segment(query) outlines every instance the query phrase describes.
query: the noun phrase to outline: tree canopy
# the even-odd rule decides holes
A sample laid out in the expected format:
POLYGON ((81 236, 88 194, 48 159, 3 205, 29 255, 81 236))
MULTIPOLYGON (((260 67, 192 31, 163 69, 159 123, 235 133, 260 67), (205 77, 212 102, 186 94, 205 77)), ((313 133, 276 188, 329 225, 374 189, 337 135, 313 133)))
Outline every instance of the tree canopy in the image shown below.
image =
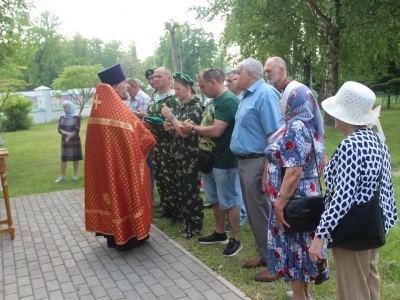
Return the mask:
POLYGON ((12 91, 25 85, 25 83, 22 79, 22 70, 26 67, 25 54, 23 53, 29 52, 31 48, 26 38, 22 35, 27 29, 29 25, 29 13, 30 5, 22 0, 0 0, 0 93, 5 92, 12 91))
POLYGON ((54 89, 59 90, 67 94, 72 98, 74 103, 79 105, 80 109, 79 114, 80 116, 85 104, 92 99, 95 91, 95 86, 99 83, 99 79, 97 75, 97 72, 102 69, 102 65, 96 65, 92 66, 71 66, 65 67, 59 78, 55 79, 52 85, 54 89))
POLYGON ((214 67, 215 62, 218 55, 218 48, 213 36, 212 33, 207 32, 201 28, 196 28, 195 26, 186 22, 178 26, 174 36, 176 45, 177 57, 176 68, 172 60, 172 47, 169 32, 166 32, 160 39, 159 46, 156 52, 158 59, 159 66, 164 66, 172 70, 181 71, 196 79, 198 73, 205 68, 214 67))
POLYGON ((208 6, 194 8, 197 12, 199 18, 210 20, 217 17, 223 17, 226 25, 222 42, 225 46, 240 45, 241 58, 252 56, 262 61, 273 55, 281 56, 287 62, 289 74, 302 81, 310 84, 312 75, 320 88, 320 100, 335 94, 340 83, 347 80, 355 80, 364 81, 383 71, 388 60, 398 62, 400 39, 400 2, 395 0, 355 0, 351 1, 335 0, 306 0, 302 1, 294 0, 277 1, 273 0, 223 0, 215 1, 207 0, 208 6))

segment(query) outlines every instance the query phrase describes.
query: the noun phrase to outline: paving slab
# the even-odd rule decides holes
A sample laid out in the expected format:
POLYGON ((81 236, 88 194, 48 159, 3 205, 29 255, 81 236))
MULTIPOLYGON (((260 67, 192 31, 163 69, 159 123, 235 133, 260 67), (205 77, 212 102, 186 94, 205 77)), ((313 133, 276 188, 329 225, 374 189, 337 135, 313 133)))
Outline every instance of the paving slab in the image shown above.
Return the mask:
MULTIPOLYGON (((8 234, 0 234, 0 299, 130 299, 250 299, 224 278, 212 270, 152 224, 150 239, 141 247, 124 253, 107 247, 106 239, 85 231, 84 220, 84 189, 71 190, 11 198, 12 215, 16 232, 13 242, 8 234)), ((0 218, 4 220, 6 215, 4 201, 0 200, 0 218)))

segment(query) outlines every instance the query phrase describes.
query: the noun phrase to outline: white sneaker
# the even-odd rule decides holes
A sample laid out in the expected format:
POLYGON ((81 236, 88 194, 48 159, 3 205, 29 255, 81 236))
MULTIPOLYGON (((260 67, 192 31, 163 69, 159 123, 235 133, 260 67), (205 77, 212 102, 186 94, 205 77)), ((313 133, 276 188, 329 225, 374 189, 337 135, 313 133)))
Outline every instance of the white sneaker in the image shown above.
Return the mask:
POLYGON ((59 177, 56 181, 55 179, 55 183, 58 183, 64 181, 64 178, 63 177, 59 177))
POLYGON ((78 178, 75 174, 74 176, 73 174, 72 179, 74 181, 78 180, 78 178))
MULTIPOLYGON (((290 299, 293 299, 294 295, 293 291, 287 291, 286 294, 290 299)), ((308 300, 313 300, 310 294, 305 298, 308 300)))

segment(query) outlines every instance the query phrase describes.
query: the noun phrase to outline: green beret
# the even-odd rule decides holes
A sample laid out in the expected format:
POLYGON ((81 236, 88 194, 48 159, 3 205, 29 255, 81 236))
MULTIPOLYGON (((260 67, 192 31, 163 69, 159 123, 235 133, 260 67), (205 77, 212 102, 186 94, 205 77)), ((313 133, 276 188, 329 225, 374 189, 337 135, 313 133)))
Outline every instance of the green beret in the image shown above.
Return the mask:
POLYGON ((188 83, 192 86, 193 86, 195 82, 194 81, 190 76, 181 72, 175 72, 173 75, 174 80, 176 78, 177 78, 187 82, 188 83))
POLYGON ((157 68, 151 68, 153 69, 149 69, 145 71, 145 77, 147 80, 149 76, 153 74, 154 74, 154 73, 157 68))

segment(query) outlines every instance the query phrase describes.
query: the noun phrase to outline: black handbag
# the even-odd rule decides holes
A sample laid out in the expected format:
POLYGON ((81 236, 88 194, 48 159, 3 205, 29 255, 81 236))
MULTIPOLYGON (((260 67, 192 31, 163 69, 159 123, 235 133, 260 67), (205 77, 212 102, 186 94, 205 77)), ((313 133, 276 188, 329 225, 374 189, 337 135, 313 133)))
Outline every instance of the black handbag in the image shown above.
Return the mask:
MULTIPOLYGON (((289 228, 285 226, 285 232, 291 233, 302 232, 311 232, 315 231, 321 219, 321 215, 323 214, 324 210, 324 196, 322 195, 296 198, 292 197, 287 204, 284 209, 284 218, 286 222, 291 226, 289 228)), ((310 130, 312 144, 312 148, 314 155, 315 163, 317 168, 319 183, 321 187, 321 184, 319 170, 317 162, 313 139, 313 137, 310 130)), ((282 168, 282 182, 285 172, 286 168, 282 168)))
POLYGON ((345 216, 340 220, 338 224, 332 232, 331 237, 335 245, 340 248, 349 250, 358 251, 368 250, 381 247, 386 243, 385 234, 384 219, 382 209, 380 205, 381 199, 380 187, 382 176, 382 166, 378 180, 378 186, 372 197, 368 202, 357 205, 353 205, 345 216))
POLYGON ((208 152, 207 152, 200 150, 199 149, 198 158, 199 169, 202 173, 206 174, 210 173, 213 169, 214 164, 215 156, 208 152))

